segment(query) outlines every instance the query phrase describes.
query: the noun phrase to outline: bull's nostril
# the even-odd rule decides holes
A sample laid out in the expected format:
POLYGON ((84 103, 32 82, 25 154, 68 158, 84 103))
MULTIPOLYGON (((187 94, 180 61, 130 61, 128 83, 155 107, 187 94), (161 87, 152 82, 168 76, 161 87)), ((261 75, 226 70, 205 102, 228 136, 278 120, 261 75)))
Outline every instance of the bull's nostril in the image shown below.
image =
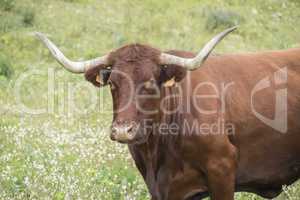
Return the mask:
POLYGON ((130 133, 133 131, 133 126, 129 126, 131 127, 128 127, 127 132, 130 133))
POLYGON ((110 139, 113 141, 117 140, 116 139, 114 135, 115 134, 110 134, 110 139))
POLYGON ((115 137, 117 133, 117 129, 115 127, 111 127, 111 131, 110 136, 112 140, 115 140, 115 137))
POLYGON ((114 127, 111 128, 111 132, 112 134, 116 133, 116 128, 114 127))
POLYGON ((113 125, 112 124, 110 137, 113 141, 126 142, 130 141, 134 139, 136 134, 136 126, 133 124, 128 125, 124 124, 120 124, 116 125, 113 125))

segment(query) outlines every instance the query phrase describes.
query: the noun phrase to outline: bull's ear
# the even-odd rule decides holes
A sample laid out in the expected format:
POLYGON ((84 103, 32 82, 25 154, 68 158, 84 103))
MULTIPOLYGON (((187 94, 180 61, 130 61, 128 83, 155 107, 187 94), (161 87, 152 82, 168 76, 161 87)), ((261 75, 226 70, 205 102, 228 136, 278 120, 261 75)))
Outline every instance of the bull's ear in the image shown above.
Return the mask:
MULTIPOLYGON (((171 87, 177 84, 174 83, 181 81, 184 77, 185 77, 187 72, 186 68, 176 65, 165 65, 161 67, 161 76, 160 80, 163 85, 167 87, 171 87)), ((179 56, 185 58, 193 58, 195 55, 193 53, 181 51, 172 50, 170 51, 164 52, 172 55, 179 56)))
POLYGON ((176 82, 178 82, 182 80, 185 76, 187 72, 187 70, 179 66, 175 65, 167 65, 161 67, 160 80, 161 85, 165 87, 172 87, 176 85, 176 82))
POLYGON ((101 87, 107 85, 107 84, 111 71, 110 69, 105 68, 105 66, 100 66, 89 70, 85 72, 85 76, 86 80, 90 82, 94 85, 98 87, 101 87))

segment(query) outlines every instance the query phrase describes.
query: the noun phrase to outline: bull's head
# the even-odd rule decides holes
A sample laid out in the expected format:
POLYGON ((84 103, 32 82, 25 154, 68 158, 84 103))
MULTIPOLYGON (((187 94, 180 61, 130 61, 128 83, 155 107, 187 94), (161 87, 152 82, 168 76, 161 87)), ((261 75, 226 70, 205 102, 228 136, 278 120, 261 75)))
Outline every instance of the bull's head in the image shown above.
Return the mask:
POLYGON ((113 99, 113 106, 114 116, 112 125, 111 138, 123 143, 143 142, 147 140, 147 135, 143 129, 142 124, 153 122, 158 118, 156 110, 159 106, 160 101, 159 92, 161 88, 174 82, 179 81, 185 76, 186 70, 194 70, 200 67, 217 44, 228 34, 237 28, 233 27, 224 31, 216 36, 204 46, 204 48, 193 58, 184 58, 161 52, 157 49, 148 46, 135 44, 125 46, 109 53, 107 55, 90 60, 81 62, 74 62, 65 57, 61 51, 44 35, 40 33, 35 33, 50 51, 54 58, 64 67, 71 72, 76 73, 85 73, 86 79, 98 87, 108 85, 110 86, 113 99), (151 98, 138 98, 141 96, 151 96, 151 98))

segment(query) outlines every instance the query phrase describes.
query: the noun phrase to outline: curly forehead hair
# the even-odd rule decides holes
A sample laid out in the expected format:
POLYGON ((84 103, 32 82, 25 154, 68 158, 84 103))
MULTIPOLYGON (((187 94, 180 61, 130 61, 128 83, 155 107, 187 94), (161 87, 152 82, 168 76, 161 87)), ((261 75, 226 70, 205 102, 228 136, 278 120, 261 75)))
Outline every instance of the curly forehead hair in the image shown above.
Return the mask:
MULTIPOLYGON (((147 45, 135 44, 131 44, 122 47, 110 53, 108 58, 109 60, 109 64, 110 62, 113 67, 115 64, 128 64, 132 63, 139 64, 139 66, 147 66, 142 69, 135 69, 138 74, 142 76, 145 73, 152 70, 148 65, 150 61, 155 62, 153 63, 158 63, 159 61, 160 50, 154 48, 147 45)), ((90 69, 85 72, 85 76, 86 80, 87 80, 95 85, 95 86, 100 87, 101 85, 97 80, 97 75, 98 75, 108 66, 102 65, 97 66, 97 67, 90 69)), ((108 74, 101 74, 105 76, 108 74)))
POLYGON ((152 60, 158 63, 159 61, 160 50, 159 50, 147 45, 137 44, 129 44, 131 45, 126 45, 118 49, 110 54, 109 59, 112 63, 113 62, 117 60, 120 60, 128 62, 138 62, 145 59, 152 60))

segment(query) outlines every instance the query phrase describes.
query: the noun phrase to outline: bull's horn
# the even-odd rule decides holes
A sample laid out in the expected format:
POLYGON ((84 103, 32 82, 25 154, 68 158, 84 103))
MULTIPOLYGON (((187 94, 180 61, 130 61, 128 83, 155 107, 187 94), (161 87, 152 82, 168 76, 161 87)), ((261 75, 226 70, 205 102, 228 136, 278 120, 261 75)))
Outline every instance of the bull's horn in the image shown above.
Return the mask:
POLYGON ((51 42, 44 34, 37 32, 35 34, 45 45, 50 51, 54 58, 64 67, 69 71, 75 73, 83 73, 89 69, 95 67, 96 67, 102 64, 107 65, 107 55, 90 60, 85 61, 77 62, 72 61, 65 57, 63 53, 56 47, 56 45, 51 42))
POLYGON ((201 65, 206 59, 217 44, 227 35, 233 31, 238 27, 236 26, 231 28, 230 28, 222 32, 217 35, 206 44, 202 50, 198 53, 196 57, 192 58, 184 58, 164 53, 163 52, 160 56, 160 63, 164 65, 171 64, 177 65, 183 67, 188 69, 186 70, 194 70, 200 67, 201 65))

